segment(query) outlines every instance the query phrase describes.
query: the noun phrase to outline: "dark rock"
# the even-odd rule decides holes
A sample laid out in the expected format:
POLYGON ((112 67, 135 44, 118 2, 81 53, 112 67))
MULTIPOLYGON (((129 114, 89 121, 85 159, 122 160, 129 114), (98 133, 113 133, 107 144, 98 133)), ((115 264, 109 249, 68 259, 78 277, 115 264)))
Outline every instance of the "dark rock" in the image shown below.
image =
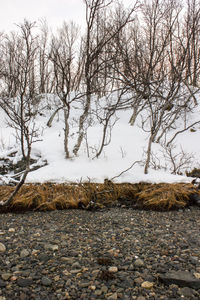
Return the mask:
POLYGON ((4 281, 0 280, 0 288, 5 287, 6 287, 6 283, 4 281))
POLYGON ((51 258, 46 254, 41 254, 39 255, 38 256, 39 260, 45 262, 46 262, 51 258))
POLYGON ((165 284, 171 285, 169 284, 175 284, 181 287, 189 287, 195 289, 200 289, 200 280, 195 278, 191 273, 184 271, 180 271, 174 272, 176 271, 170 271, 170 272, 160 275, 159 276, 159 280, 165 284))
POLYGON ((25 287, 29 286, 33 283, 32 279, 28 278, 27 279, 21 278, 17 280, 17 282, 18 286, 23 287, 25 287))
POLYGON ((190 198, 193 203, 198 206, 200 206, 200 195, 197 193, 195 194, 190 195, 190 198))

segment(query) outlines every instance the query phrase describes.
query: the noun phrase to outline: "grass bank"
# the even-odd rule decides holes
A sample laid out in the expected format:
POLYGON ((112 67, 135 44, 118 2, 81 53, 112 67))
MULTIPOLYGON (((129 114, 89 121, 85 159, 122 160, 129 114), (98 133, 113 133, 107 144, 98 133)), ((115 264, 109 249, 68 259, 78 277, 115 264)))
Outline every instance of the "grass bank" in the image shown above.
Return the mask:
MULTIPOLYGON (((196 203, 195 199, 200 197, 200 190, 198 189, 192 184, 177 183, 173 184, 164 183, 156 184, 151 184, 143 182, 136 184, 124 183, 116 184, 106 179, 103 184, 91 183, 67 184, 56 184, 52 183, 38 184, 24 184, 14 199, 13 203, 7 208, 0 207, 0 212, 36 210, 44 211, 60 209, 69 209, 73 208, 92 209, 115 206, 115 205, 132 207, 136 209, 169 210, 183 208, 196 203)), ((0 201, 6 201, 14 189, 14 187, 8 186, 0 186, 0 201)))

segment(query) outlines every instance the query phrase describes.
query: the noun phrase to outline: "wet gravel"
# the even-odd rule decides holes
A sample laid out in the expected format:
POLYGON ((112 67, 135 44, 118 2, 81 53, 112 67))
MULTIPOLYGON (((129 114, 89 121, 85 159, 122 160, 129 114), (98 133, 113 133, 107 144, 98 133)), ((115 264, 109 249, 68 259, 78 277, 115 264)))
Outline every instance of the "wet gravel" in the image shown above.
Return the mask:
POLYGON ((95 211, 73 210, 46 212, 28 212, 21 214, 10 213, 1 215, 0 224, 0 300, 18 299, 23 300, 33 299, 37 300, 58 299, 131 299, 143 300, 150 299, 168 300, 179 299, 200 299, 200 289, 191 287, 185 283, 181 286, 176 283, 167 284, 160 281, 160 276, 170 271, 187 271, 198 279, 200 275, 200 208, 192 207, 184 210, 165 212, 146 211, 123 208, 104 209, 95 211))

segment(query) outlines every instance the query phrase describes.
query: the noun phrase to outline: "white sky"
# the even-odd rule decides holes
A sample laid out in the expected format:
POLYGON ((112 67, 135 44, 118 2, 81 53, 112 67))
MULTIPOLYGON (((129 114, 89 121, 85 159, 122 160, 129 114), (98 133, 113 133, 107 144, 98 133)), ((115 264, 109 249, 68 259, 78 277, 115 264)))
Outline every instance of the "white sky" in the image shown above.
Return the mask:
MULTIPOLYGON (((25 18, 31 21, 37 21, 41 19, 46 19, 49 26, 55 29, 61 25, 65 19, 66 22, 73 20, 79 24, 84 24, 85 18, 85 9, 83 0, 2 0, 0 8, 0 32, 4 31, 7 32, 16 28, 14 24, 22 23, 25 18)), ((126 6, 134 2, 133 0, 122 0, 126 6)))

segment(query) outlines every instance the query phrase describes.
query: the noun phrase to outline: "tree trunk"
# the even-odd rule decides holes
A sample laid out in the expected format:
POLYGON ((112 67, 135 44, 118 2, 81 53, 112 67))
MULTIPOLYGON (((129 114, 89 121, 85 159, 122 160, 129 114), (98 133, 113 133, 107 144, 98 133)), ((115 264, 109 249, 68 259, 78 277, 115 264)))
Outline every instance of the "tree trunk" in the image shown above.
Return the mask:
POLYGON ((80 116, 79 123, 79 133, 76 145, 74 147, 73 152, 76 157, 77 155, 77 154, 80 148, 84 135, 84 124, 88 116, 89 111, 90 107, 91 99, 91 94, 89 93, 88 92, 87 97, 86 103, 83 114, 80 116))
POLYGON ((153 140, 153 136, 152 133, 149 139, 147 151, 147 156, 144 170, 144 174, 148 174, 149 165, 150 165, 151 149, 153 140))
POLYGON ((68 123, 69 115, 69 108, 66 108, 65 106, 64 111, 64 119, 65 123, 64 134, 64 144, 65 156, 67 159, 70 158, 69 150, 68 147, 69 131, 69 121, 68 123))

